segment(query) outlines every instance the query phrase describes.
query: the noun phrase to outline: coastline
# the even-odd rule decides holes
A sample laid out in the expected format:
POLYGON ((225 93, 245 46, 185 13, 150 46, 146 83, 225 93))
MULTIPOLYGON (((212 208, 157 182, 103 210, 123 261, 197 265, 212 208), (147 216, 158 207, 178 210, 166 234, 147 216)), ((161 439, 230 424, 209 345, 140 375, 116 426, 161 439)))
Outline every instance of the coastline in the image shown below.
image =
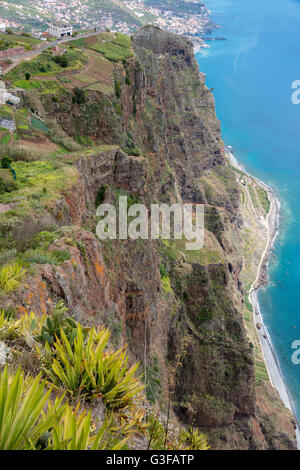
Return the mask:
POLYGON ((297 424, 296 434, 297 440, 297 446, 300 450, 300 427, 298 422, 296 416, 291 398, 289 394, 288 388, 284 380, 281 368, 278 360, 275 351, 272 341, 264 322, 258 299, 258 290, 268 284, 268 264, 279 229, 280 203, 271 187, 266 184, 246 171, 242 164, 239 163, 231 152, 231 147, 226 147, 225 152, 231 165, 255 179, 257 184, 267 191, 270 203, 270 209, 265 221, 265 225, 267 230, 268 236, 266 245, 257 269, 257 275, 249 291, 249 300, 253 308, 253 320, 260 344, 271 385, 276 388, 285 406, 292 412, 297 424), (256 327, 259 323, 260 327, 256 327))

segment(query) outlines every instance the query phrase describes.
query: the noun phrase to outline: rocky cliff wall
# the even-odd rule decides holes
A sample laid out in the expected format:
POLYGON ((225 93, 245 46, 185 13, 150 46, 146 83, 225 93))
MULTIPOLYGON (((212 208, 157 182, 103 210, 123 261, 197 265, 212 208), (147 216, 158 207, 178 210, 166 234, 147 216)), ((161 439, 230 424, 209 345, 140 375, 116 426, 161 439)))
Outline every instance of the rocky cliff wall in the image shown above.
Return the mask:
MULTIPOLYGON (((87 90, 81 103, 76 103, 68 91, 58 103, 45 96, 39 104, 40 115, 55 120, 68 135, 87 135, 103 146, 61 157, 60 164, 73 168, 75 176, 73 184, 43 212, 57 225, 57 238, 49 243, 49 253, 57 248, 69 251, 71 257, 60 266, 40 265, 32 271, 24 286, 15 294, 13 300, 20 312, 33 309, 38 313, 49 312, 59 299, 64 299, 70 313, 86 324, 105 324, 111 328, 114 344, 128 343, 132 360, 139 360, 144 373, 149 401, 159 403, 163 412, 167 410, 164 404, 170 402, 173 421, 199 427, 208 434, 210 444, 217 448, 291 448, 295 445, 292 419, 288 412, 284 410, 274 390, 264 383, 272 400, 277 403, 276 413, 260 400, 255 381, 253 349, 246 334, 243 317, 245 287, 240 278, 243 262, 241 200, 234 172, 226 160, 212 94, 205 85, 205 76, 199 72, 191 42, 148 25, 132 38, 135 57, 115 66, 116 95, 108 96, 87 90), (119 194, 126 194, 131 202, 192 202, 205 204, 205 247, 197 252, 187 252, 179 241, 99 241, 95 234, 97 200, 117 204, 119 194)), ((43 229, 37 224, 37 232, 43 229)), ((12 297, 5 299, 8 305, 12 297)))

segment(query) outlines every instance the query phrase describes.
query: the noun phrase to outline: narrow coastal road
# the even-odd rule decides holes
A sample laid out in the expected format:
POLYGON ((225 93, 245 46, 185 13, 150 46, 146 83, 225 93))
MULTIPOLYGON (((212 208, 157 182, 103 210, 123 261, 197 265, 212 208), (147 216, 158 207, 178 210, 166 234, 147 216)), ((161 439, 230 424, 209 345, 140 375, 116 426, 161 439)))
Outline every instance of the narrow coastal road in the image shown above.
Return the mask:
POLYGON ((78 35, 75 37, 67 37, 43 44, 35 49, 27 52, 24 54, 19 55, 11 59, 14 62, 2 73, 5 75, 13 69, 22 61, 31 59, 39 55, 44 51, 57 45, 77 40, 82 38, 86 38, 90 37, 95 36, 101 33, 99 29, 98 31, 94 31, 90 33, 78 35))

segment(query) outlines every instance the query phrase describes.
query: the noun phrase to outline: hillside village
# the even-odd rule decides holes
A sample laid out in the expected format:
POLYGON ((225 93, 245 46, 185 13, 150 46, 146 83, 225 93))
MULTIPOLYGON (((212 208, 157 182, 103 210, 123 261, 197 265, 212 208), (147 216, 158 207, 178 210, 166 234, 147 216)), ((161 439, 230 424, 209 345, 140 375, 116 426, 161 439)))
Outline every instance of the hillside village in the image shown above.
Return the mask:
POLYGON ((0 1, 0 16, 7 26, 33 33, 47 30, 47 22, 62 21, 70 24, 76 29, 89 29, 95 27, 104 29, 108 28, 112 30, 127 33, 131 33, 137 30, 140 26, 150 23, 178 34, 193 35, 200 35, 212 31, 215 27, 204 4, 200 1, 196 0, 192 2, 168 2, 167 7, 155 0, 125 0, 119 3, 114 0, 104 1, 84 0, 72 0, 68 2, 64 0, 24 0, 22 4, 4 1, 0 1))

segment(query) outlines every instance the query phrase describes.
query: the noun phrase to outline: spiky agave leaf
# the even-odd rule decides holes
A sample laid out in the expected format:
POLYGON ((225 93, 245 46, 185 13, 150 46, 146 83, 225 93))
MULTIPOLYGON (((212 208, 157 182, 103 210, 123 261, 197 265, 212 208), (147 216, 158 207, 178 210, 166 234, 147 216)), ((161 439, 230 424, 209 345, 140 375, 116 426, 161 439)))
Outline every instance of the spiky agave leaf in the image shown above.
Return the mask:
POLYGON ((41 377, 40 375, 33 379, 29 377, 24 378, 24 374, 20 369, 13 375, 9 375, 8 370, 6 366, 0 376, 0 450, 20 450, 35 449, 40 437, 49 430, 62 415, 66 406, 63 403, 63 395, 52 403, 48 400, 52 389, 45 389, 45 382, 41 382, 41 377))
MULTIPOLYGON (((48 355, 48 360, 44 362, 44 371, 51 382, 57 386, 61 386, 73 397, 82 397, 89 399, 101 396, 107 407, 116 409, 128 406, 134 397, 142 391, 144 387, 135 376, 138 364, 128 369, 126 352, 124 348, 114 352, 105 350, 107 345, 110 333, 108 329, 102 328, 97 330, 93 327, 89 331, 85 339, 83 335, 82 327, 79 323, 73 345, 71 344, 63 330, 60 331, 60 340, 58 337, 51 347, 47 344, 45 348, 48 355)), ((39 348, 37 352, 41 355, 39 348)))

